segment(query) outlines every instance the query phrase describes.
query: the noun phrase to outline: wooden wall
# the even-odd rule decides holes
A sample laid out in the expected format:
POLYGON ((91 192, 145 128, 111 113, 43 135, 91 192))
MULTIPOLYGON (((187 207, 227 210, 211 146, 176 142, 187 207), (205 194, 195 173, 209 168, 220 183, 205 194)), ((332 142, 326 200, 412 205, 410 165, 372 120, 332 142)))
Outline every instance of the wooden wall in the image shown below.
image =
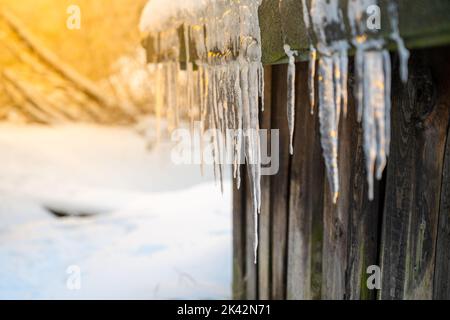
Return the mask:
MULTIPOLYGON (((394 67, 392 94, 392 141, 389 160, 383 179, 377 183, 374 202, 368 200, 362 145, 362 129, 356 120, 354 98, 349 96, 349 113, 346 120, 341 121, 339 153, 340 183, 341 192, 337 205, 333 205, 324 171, 319 135, 317 112, 310 116, 307 83, 307 63, 297 63, 295 155, 289 156, 286 108, 286 65, 266 66, 266 109, 261 116, 261 127, 280 129, 280 168, 277 175, 262 177, 262 207, 259 226, 260 240, 258 264, 253 264, 253 218, 245 169, 241 170, 243 183, 241 190, 234 189, 233 240, 234 253, 233 266, 234 277, 233 286, 234 298, 242 299, 450 299, 450 141, 449 122, 450 100, 450 63, 447 58, 450 52, 448 48, 412 51, 410 63, 410 75, 407 85, 399 81, 396 55, 393 55, 394 67), (380 265, 382 273, 381 290, 368 290, 366 283, 367 277, 366 268, 371 265, 380 265)), ((350 76, 350 96, 353 80, 350 76)))

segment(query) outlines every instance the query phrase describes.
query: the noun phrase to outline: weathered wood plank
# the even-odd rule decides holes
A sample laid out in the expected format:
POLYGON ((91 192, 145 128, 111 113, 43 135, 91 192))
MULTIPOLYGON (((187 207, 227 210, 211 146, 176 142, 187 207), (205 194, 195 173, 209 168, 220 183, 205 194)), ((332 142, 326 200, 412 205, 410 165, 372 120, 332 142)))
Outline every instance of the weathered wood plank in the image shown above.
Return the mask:
POLYGON ((307 63, 298 63, 296 75, 296 127, 294 141, 294 154, 292 161, 290 174, 289 217, 288 250, 287 293, 287 299, 320 299, 321 264, 322 232, 322 200, 324 177, 324 167, 321 149, 317 115, 310 115, 309 90, 307 85, 308 69, 307 63))
POLYGON ((413 53, 410 65, 410 77, 405 87, 395 75, 393 83, 392 137, 391 152, 387 172, 386 198, 384 212, 381 258, 382 270, 382 284, 381 299, 432 299, 435 254, 444 151, 448 122, 448 109, 443 103, 436 103, 436 73, 429 65, 433 63, 430 51, 418 51, 413 53))
MULTIPOLYGON (((270 175, 263 175, 261 178, 261 207, 259 229, 259 233, 258 272, 258 290, 260 300, 266 300, 270 299, 271 263, 271 225, 270 196, 271 192, 270 185, 270 175)), ((265 86, 264 107, 264 111, 261 115, 261 129, 267 130, 267 155, 272 156, 271 143, 271 108, 272 92, 271 88, 272 82, 272 67, 267 65, 264 69, 265 86)))
POLYGON ((344 299, 346 286, 346 274, 348 250, 348 231, 350 200, 350 196, 349 192, 351 183, 351 176, 354 157, 349 155, 354 155, 354 139, 351 132, 357 127, 352 118, 340 121, 339 136, 339 144, 338 157, 340 193, 336 204, 333 204, 329 183, 327 178, 324 187, 323 199, 324 203, 323 216, 323 223, 324 227, 322 261, 323 274, 322 281, 322 299, 344 299))
MULTIPOLYGON (((260 229, 259 266, 251 271, 246 270, 245 286, 246 298, 302 299, 374 299, 377 292, 367 289, 367 266, 380 264, 382 268, 382 288, 379 299, 449 298, 450 242, 449 222, 450 174, 450 140, 449 136, 450 90, 450 63, 445 61, 448 49, 414 51, 411 60, 409 83, 405 87, 395 74, 393 84, 392 143, 386 178, 375 185, 375 201, 368 201, 366 176, 362 146, 362 129, 356 121, 354 98, 349 96, 349 117, 341 122, 339 156, 341 194, 337 206, 332 204, 328 184, 324 173, 316 121, 310 121, 306 91, 306 64, 297 64, 295 155, 289 158, 286 112, 286 66, 272 66, 271 85, 269 104, 266 100, 266 113, 270 104, 271 112, 262 115, 261 126, 280 129, 280 170, 277 176, 269 177, 270 183, 263 185, 263 194, 269 194, 269 199, 263 199, 260 229), (271 209, 269 215, 264 214, 266 207, 271 209), (381 239, 377 238, 381 228, 381 239)), ((248 231, 248 224, 252 225, 253 217, 247 215, 241 226, 246 224, 244 246, 246 266, 253 262, 253 231, 248 231)), ((246 196, 250 191, 241 191, 246 196)))
POLYGON ((448 300, 450 299, 450 223, 450 131, 448 131, 444 165, 442 187, 441 192, 440 211, 438 233, 438 239, 436 247, 436 255, 433 299, 448 300))
POLYGON ((246 181, 244 190, 246 195, 245 200, 245 222, 246 226, 245 233, 245 263, 246 267, 245 272, 245 288, 246 290, 245 299, 252 300, 256 300, 258 297, 258 269, 254 259, 255 258, 254 251, 255 234, 254 215, 254 209, 253 205, 251 185, 248 173, 249 168, 245 165, 245 181, 246 181))
MULTIPOLYGON (((434 290, 433 299, 450 299, 450 128, 450 124, 447 127, 447 135, 444 160, 440 198, 438 233, 436 248, 435 274, 434 277, 434 290)), ((438 94, 437 103, 443 106, 442 108, 450 110, 450 63, 447 62, 450 49, 446 48, 436 52, 432 57, 434 62, 437 81, 437 88, 438 94)))
POLYGON ((349 212, 348 216, 349 220, 347 229, 348 235, 347 241, 348 251, 345 282, 346 286, 345 291, 345 298, 354 300, 363 299, 374 299, 376 295, 376 291, 369 290, 367 286, 367 267, 371 265, 376 265, 378 258, 378 237, 380 214, 380 203, 383 198, 381 194, 380 187, 384 182, 376 182, 374 186, 374 198, 372 202, 368 198, 367 174, 365 168, 365 163, 363 147, 363 133, 361 125, 357 124, 355 100, 353 94, 354 90, 349 90, 349 110, 348 117, 345 121, 350 122, 351 126, 350 133, 350 139, 352 142, 352 153, 347 158, 351 166, 351 174, 349 183, 346 190, 342 190, 349 199, 349 212))
POLYGON ((289 134, 287 126, 287 84, 287 65, 273 66, 272 89, 272 129, 279 129, 279 171, 277 175, 271 177, 271 197, 270 201, 272 218, 272 293, 271 299, 285 299, 286 295, 287 248, 288 214, 289 184, 289 168, 290 164, 289 147, 289 134))
POLYGON ((232 219, 233 229, 233 285, 232 283, 233 298, 236 299, 241 300, 245 298, 245 260, 246 256, 245 233, 246 228, 245 217, 246 217, 245 210, 245 199, 246 195, 245 191, 245 173, 244 166, 241 165, 240 175, 241 177, 241 188, 238 190, 233 180, 232 184, 233 192, 233 215, 232 219))
POLYGON ((353 90, 349 90, 349 102, 347 118, 341 119, 339 131, 339 149, 338 153, 340 185, 340 194, 336 205, 332 203, 328 181, 325 185, 324 202, 324 228, 322 298, 327 299, 371 299, 375 298, 375 292, 369 290, 366 284, 367 276, 366 272, 367 266, 377 264, 377 244, 379 212, 379 183, 375 184, 374 200, 369 202, 363 148, 362 126, 357 122, 355 100, 352 94, 353 90))

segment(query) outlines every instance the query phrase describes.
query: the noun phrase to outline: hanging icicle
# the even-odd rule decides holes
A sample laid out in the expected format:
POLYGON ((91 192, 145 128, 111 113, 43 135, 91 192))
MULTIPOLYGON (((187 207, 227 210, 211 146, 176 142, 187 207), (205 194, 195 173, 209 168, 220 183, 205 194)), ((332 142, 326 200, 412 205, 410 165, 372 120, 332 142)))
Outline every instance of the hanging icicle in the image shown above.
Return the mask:
MULTIPOLYGON (((386 42, 379 33, 377 29, 369 29, 367 21, 367 8, 378 4, 377 0, 350 0, 348 6, 348 16, 353 38, 352 43, 356 49, 355 68, 357 82, 355 92, 358 108, 358 121, 362 120, 364 148, 367 175, 369 199, 372 200, 374 196, 374 176, 380 181, 386 164, 390 146, 390 118, 391 104, 390 100, 391 84, 391 64, 389 52, 386 48, 386 42)), ((407 74, 407 66, 408 54, 398 33, 396 1, 389 1, 388 6, 392 31, 391 36, 397 43, 401 59, 401 76, 406 82, 407 74)))
MULTIPOLYGON (((390 142, 390 118, 391 66, 390 55, 386 48, 386 43, 377 29, 369 29, 367 21, 368 17, 367 9, 378 4, 378 0, 349 0, 346 13, 350 25, 351 37, 350 43, 356 48, 355 61, 355 71, 356 75, 355 94, 358 109, 357 113, 358 121, 362 121, 364 147, 369 195, 369 199, 373 200, 374 192, 374 176, 381 180, 383 171, 386 165, 390 142)), ((347 91, 348 73, 348 59, 347 52, 350 46, 346 38, 346 31, 344 23, 343 14, 338 1, 316 0, 309 1, 309 8, 307 0, 302 0, 303 18, 311 42, 309 87, 310 91, 311 111, 315 103, 314 91, 314 84, 316 51, 319 53, 319 80, 319 114, 322 145, 333 201, 337 200, 339 188, 339 172, 337 167, 338 137, 340 114, 347 115, 348 95, 347 91)), ((391 31, 390 38, 397 43, 401 64, 401 78, 405 82, 408 76, 407 66, 409 55, 399 34, 398 25, 398 8, 395 0, 390 0, 388 4, 391 31)))
POLYGON ((290 146, 290 154, 292 155, 294 151, 293 146, 293 140, 295 121, 295 71, 296 73, 295 66, 295 56, 298 55, 297 51, 291 50, 290 45, 284 45, 284 50, 288 58, 288 72, 287 87, 288 91, 287 96, 287 117, 289 130, 290 146))
MULTIPOLYGON (((264 101, 264 81, 258 11, 262 0, 151 0, 145 7, 140 26, 142 31, 151 35, 156 57, 158 87, 156 101, 156 113, 159 120, 164 111, 172 129, 178 127, 182 111, 187 109, 191 130, 195 130, 195 120, 199 120, 201 163, 203 169, 204 136, 208 130, 212 130, 212 157, 214 164, 214 172, 222 187, 223 164, 230 158, 238 189, 240 185, 240 165, 246 161, 254 216, 254 254, 256 263, 258 244, 258 215, 261 204, 260 180, 261 176, 261 155, 259 133, 259 105, 264 101), (187 88, 181 87, 178 80, 182 78, 186 80, 187 88), (186 70, 180 70, 181 59, 185 62, 186 70)), ((352 45, 356 49, 355 60, 356 83, 355 88, 358 120, 362 122, 365 162, 370 200, 374 194, 374 177, 381 179, 389 151, 390 139, 390 118, 391 62, 385 39, 375 30, 369 30, 367 24, 367 7, 378 4, 378 0, 348 0, 347 11, 343 12, 338 1, 322 0, 302 0, 303 18, 310 40, 308 80, 310 111, 313 115, 317 99, 322 148, 333 202, 337 202, 339 191, 338 144, 341 115, 346 117, 348 105, 348 51, 352 45), (315 78, 318 74, 318 98, 316 98, 315 78), (349 23, 350 31, 345 27, 344 13, 349 23)), ((284 49, 289 61, 288 76, 287 120, 290 136, 290 153, 293 153, 293 137, 295 126, 295 58, 297 53, 288 43, 284 43, 284 49)), ((401 79, 406 82, 408 75, 407 65, 409 54, 399 34, 397 2, 390 0, 388 4, 391 32, 389 38, 397 44, 401 63, 401 79)))
MULTIPOLYGON (((187 90, 184 90, 192 129, 195 115, 199 116, 201 141, 203 141, 203 135, 207 128, 213 132, 213 148, 214 172, 222 188, 223 165, 229 157, 233 165, 233 172, 238 188, 240 184, 240 166, 245 159, 247 164, 254 215, 255 238, 254 242, 255 262, 257 257, 258 239, 258 217, 261 201, 260 181, 261 171, 261 157, 259 133, 259 103, 264 93, 264 74, 261 59, 261 41, 258 12, 261 0, 182 0, 165 1, 161 0, 152 0, 147 5, 142 16, 140 27, 142 31, 150 34, 155 41, 154 47, 160 65, 167 66, 167 72, 162 74, 164 86, 161 91, 164 96, 159 98, 166 106, 167 117, 175 118, 173 128, 178 124, 179 108, 177 97, 180 92, 177 79, 181 73, 186 73, 187 90), (184 47, 184 59, 186 63, 186 71, 179 70, 181 51, 180 42, 184 47), (232 148, 225 147, 231 143, 232 148), (233 135, 227 134, 231 130, 233 135)), ((202 162, 203 167, 203 146, 201 142, 202 162)))
MULTIPOLYGON (((349 46, 345 36, 345 26, 341 9, 338 1, 311 0, 309 10, 305 0, 302 3, 304 12, 303 19, 311 39, 315 39, 311 53, 309 84, 310 90, 314 90, 314 85, 316 50, 319 54, 318 71, 319 115, 322 147, 333 201, 336 204, 339 193, 338 146, 339 123, 342 111, 346 116, 347 104, 347 84, 348 62, 347 51, 349 46), (329 34, 333 34, 332 38, 326 35, 329 34)), ((315 102, 314 92, 310 92, 311 113, 315 102)))

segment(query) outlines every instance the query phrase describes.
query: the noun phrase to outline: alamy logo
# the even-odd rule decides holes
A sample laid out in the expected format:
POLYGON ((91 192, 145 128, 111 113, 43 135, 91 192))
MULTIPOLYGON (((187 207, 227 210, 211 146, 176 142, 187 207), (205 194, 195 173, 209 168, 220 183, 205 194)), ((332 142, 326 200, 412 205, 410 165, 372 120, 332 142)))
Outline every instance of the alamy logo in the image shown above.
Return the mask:
POLYGON ((260 129, 239 130, 229 129, 224 133, 219 130, 207 129, 201 135, 200 123, 196 121, 193 132, 187 128, 177 129, 172 132, 171 138, 175 145, 171 153, 171 158, 174 164, 199 164, 212 165, 216 164, 231 165, 235 163, 236 154, 239 154, 239 164, 256 164, 256 161, 260 160, 261 168, 261 175, 274 175, 278 173, 279 167, 279 129, 274 129, 270 130, 260 129), (260 151, 260 157, 254 156, 245 157, 244 146, 247 142, 247 139, 254 140, 256 135, 259 135, 260 151), (237 145, 236 140, 240 136, 240 150, 235 149, 237 145))
POLYGON ((66 281, 66 286, 68 290, 80 290, 81 288, 81 269, 79 266, 75 265, 70 265, 66 270, 67 275, 68 273, 68 277, 66 281))
POLYGON ((370 275, 367 280, 367 288, 370 290, 375 290, 373 289, 380 290, 381 288, 381 270, 379 266, 375 265, 372 265, 367 268, 367 274, 370 275))
POLYGON ((380 30, 381 28, 381 10, 379 6, 377 5, 372 5, 367 8, 366 12, 367 16, 366 25, 368 29, 373 31, 376 30, 380 30))
POLYGON ((81 27, 81 10, 79 6, 77 5, 70 5, 67 9, 66 11, 69 16, 68 17, 66 21, 66 27, 70 30, 79 30, 81 27))

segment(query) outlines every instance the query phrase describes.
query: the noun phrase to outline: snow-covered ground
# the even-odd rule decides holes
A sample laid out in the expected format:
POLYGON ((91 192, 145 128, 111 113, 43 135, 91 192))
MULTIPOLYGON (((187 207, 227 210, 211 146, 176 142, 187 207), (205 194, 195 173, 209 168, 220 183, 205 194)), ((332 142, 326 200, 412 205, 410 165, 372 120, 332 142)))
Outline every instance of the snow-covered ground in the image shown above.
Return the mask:
POLYGON ((202 179, 197 165, 174 165, 170 159, 171 146, 167 143, 148 151, 144 139, 131 129, 76 125, 49 127, 0 124, 0 299, 62 299, 97 298, 116 299, 201 298, 230 298, 231 292, 231 181, 225 181, 224 196, 215 184, 210 166, 202 179), (92 216, 57 218, 47 210, 92 216), (82 285, 79 290, 70 290, 74 283, 82 285))

